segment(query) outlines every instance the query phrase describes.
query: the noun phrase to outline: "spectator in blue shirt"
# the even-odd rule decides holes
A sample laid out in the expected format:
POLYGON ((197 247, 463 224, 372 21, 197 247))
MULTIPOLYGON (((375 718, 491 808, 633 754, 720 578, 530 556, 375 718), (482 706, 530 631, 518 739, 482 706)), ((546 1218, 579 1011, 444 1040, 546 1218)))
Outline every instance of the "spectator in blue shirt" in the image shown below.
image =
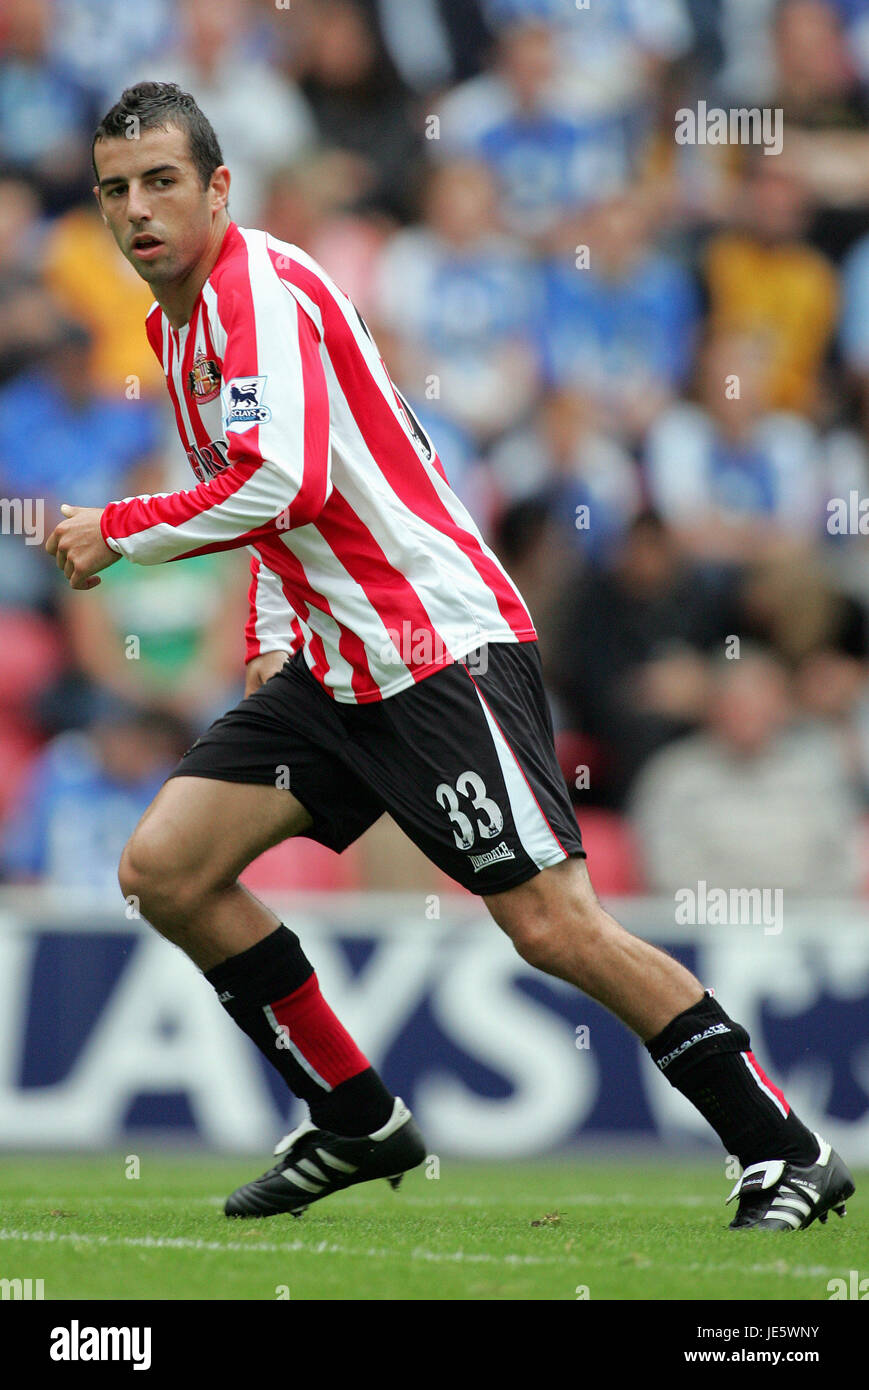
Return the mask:
POLYGON ((0 848, 0 876, 18 882, 35 880, 67 889, 117 893, 117 863, 126 840, 189 741, 189 733, 165 714, 133 709, 108 698, 101 701, 97 716, 89 729, 63 733, 52 741, 35 761, 23 798, 9 819, 0 848))
POLYGON ((764 387, 767 358, 763 341, 748 336, 720 335, 709 339, 703 351, 697 402, 679 402, 662 414, 648 433, 645 462, 648 493, 653 505, 674 529, 686 550, 705 566, 726 568, 753 560, 779 538, 796 538, 822 535, 826 499, 829 495, 829 462, 824 445, 810 421, 791 412, 769 410, 764 387))
POLYGON ((588 395, 597 403, 603 426, 630 441, 636 439, 685 382, 691 367, 701 310, 699 291, 693 275, 677 261, 657 251, 651 243, 641 200, 633 194, 611 199, 564 230, 563 253, 544 264, 540 342, 544 376, 551 387, 571 387, 588 395))
POLYGON ((71 479, 80 505, 101 506, 110 498, 133 493, 133 475, 152 461, 161 446, 162 426, 159 408, 143 400, 99 395, 94 389, 88 369, 89 332, 79 324, 59 318, 54 339, 42 362, 15 377, 0 392, 0 490, 7 496, 44 498, 47 508, 68 500, 71 479))
POLYGON ((86 95, 76 81, 55 62, 50 53, 53 12, 46 0, 9 0, 4 9, 3 51, 0 55, 0 163, 9 171, 22 175, 38 189, 46 213, 61 212, 87 192, 91 179, 87 135, 94 113, 86 95))
POLYGON ((447 96, 440 113, 440 140, 432 143, 433 153, 481 159, 491 170, 498 184, 501 219, 510 230, 526 238, 546 236, 564 214, 622 188, 630 174, 625 127, 618 117, 571 112, 560 98, 556 85, 557 50, 551 29, 539 24, 511 26, 500 38, 496 70, 461 86, 447 96))
POLYGON ((521 243, 499 231, 495 214, 493 182, 484 165, 457 160, 433 172, 425 195, 425 223, 398 232, 384 250, 378 273, 375 300, 378 342, 392 341, 396 358, 389 366, 411 397, 429 402, 433 412, 444 414, 480 444, 509 429, 531 405, 538 387, 537 362, 531 339, 538 309, 537 269, 521 243))

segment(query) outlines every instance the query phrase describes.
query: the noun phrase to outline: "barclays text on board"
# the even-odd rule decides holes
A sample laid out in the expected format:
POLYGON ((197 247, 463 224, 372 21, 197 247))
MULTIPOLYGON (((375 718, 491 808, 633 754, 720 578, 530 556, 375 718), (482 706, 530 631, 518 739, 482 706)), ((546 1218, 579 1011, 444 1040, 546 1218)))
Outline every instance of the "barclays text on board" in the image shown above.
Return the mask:
MULTIPOLYGON (((392 1088, 413 1106, 432 1152, 467 1157, 531 1157, 596 1142, 709 1140, 702 1120, 652 1067, 642 1047, 608 1014, 572 989, 526 967, 474 900, 442 899, 439 919, 426 914, 426 897, 331 898, 273 904, 302 938, 330 1001, 392 1088)), ((108 1148, 172 1135, 221 1151, 266 1151, 298 1115, 278 1078, 224 1013, 209 987, 185 956, 141 923, 125 920, 124 905, 60 902, 16 890, 0 894, 0 1143, 9 1148, 108 1148)), ((793 904, 777 935, 729 925, 676 925, 671 901, 632 899, 617 904, 625 925, 678 954, 745 1024, 798 1111, 814 1114, 825 1135, 858 1162, 869 1162, 869 915, 861 904, 793 904)))

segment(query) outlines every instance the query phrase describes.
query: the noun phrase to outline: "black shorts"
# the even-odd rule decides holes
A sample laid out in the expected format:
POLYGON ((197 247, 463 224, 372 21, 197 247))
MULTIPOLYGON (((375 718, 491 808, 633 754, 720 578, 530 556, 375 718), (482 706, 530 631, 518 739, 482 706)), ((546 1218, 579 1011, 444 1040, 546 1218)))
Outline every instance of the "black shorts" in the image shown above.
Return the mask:
POLYGON ((435 864, 472 892, 485 895, 510 888, 569 856, 585 856, 567 788, 555 756, 551 721, 536 642, 489 644, 385 700, 359 705, 339 703, 324 692, 299 652, 259 689, 218 720, 191 747, 171 774, 287 787, 311 815, 314 824, 304 834, 341 853, 386 811, 435 864))

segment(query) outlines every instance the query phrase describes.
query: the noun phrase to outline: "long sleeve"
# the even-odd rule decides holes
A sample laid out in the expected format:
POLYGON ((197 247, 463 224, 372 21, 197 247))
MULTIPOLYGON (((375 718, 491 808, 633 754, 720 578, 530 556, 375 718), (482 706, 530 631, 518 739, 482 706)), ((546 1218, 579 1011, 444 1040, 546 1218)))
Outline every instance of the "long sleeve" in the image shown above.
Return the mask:
POLYGON ((251 579, 249 594, 250 611, 245 631, 246 647, 246 663, 261 655, 277 651, 293 654, 302 644, 303 636, 298 617, 285 595, 279 577, 263 563, 255 552, 251 559, 251 579))
POLYGON ((244 545, 280 531, 305 525, 317 517, 331 491, 328 394, 316 326, 275 277, 235 277, 234 283, 217 290, 215 346, 222 354, 221 418, 227 446, 227 467, 189 491, 133 498, 110 504, 102 515, 102 533, 108 545, 135 563, 152 564, 244 545))

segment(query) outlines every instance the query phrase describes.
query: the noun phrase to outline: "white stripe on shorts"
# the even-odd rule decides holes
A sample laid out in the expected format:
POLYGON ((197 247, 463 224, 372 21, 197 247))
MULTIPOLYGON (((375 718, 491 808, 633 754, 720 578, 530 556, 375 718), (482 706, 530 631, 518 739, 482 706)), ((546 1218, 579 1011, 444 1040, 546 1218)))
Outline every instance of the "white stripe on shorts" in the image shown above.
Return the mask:
POLYGON ((493 716, 476 682, 468 671, 487 722, 495 747, 510 802, 510 808, 523 849, 539 869, 551 866, 569 856, 550 827, 516 758, 493 716))

